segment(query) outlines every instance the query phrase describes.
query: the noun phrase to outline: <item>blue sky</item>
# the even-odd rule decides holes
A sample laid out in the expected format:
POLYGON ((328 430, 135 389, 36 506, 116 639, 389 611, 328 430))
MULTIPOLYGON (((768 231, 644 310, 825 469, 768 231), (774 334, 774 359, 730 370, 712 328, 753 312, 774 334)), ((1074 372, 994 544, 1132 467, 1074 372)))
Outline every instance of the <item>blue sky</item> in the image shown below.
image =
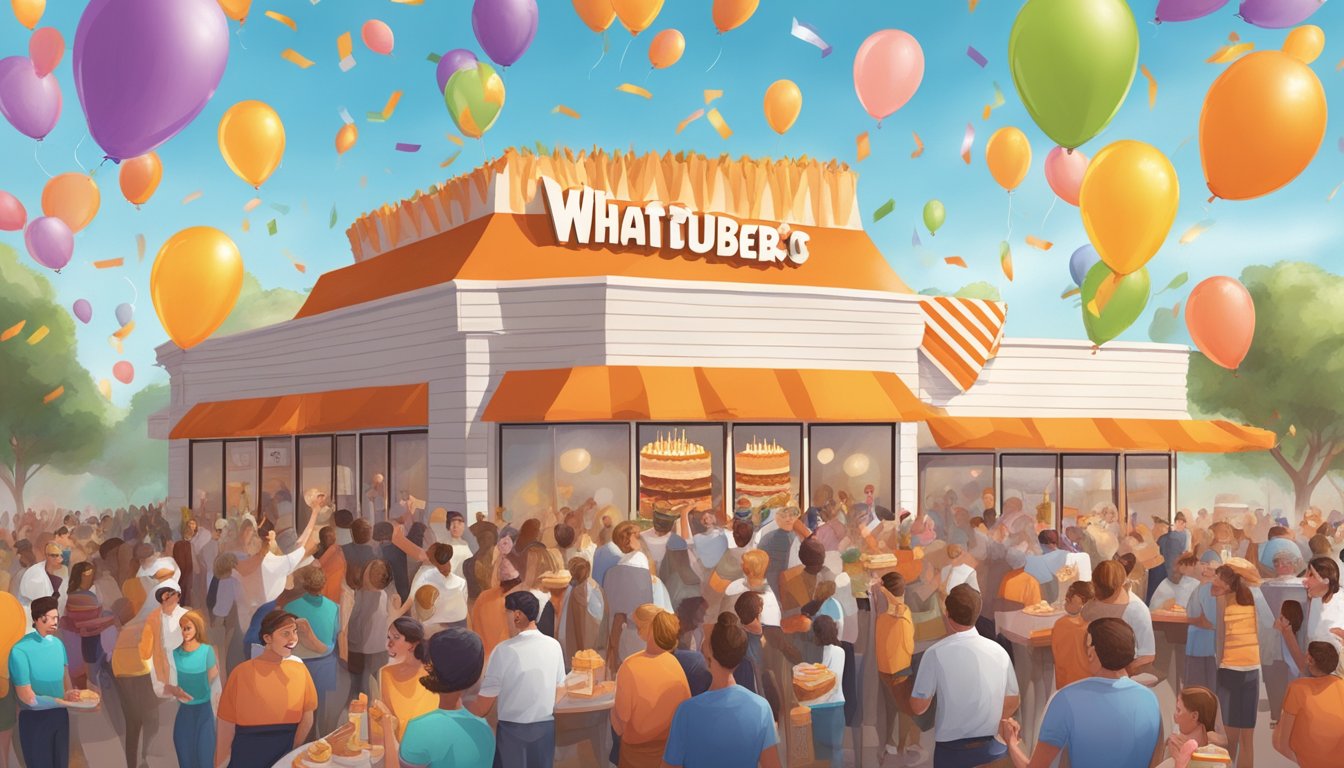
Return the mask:
MULTIPOLYGON (((263 286, 307 290, 320 273, 352 262, 344 230, 358 214, 467 170, 511 144, 554 144, 768 156, 801 155, 855 162, 855 135, 869 131, 873 155, 857 165, 864 219, 891 197, 895 212, 867 228, 888 259, 913 288, 954 289, 980 279, 996 284, 1009 304, 1010 335, 1085 338, 1078 309, 1058 296, 1068 284, 1067 256, 1086 240, 1076 209, 1053 200, 1041 168, 1051 144, 1032 123, 1014 92, 1006 58, 1009 32, 1021 2, 984 0, 972 14, 963 1, 765 0, 747 25, 718 38, 710 19, 711 0, 668 0, 655 24, 632 44, 622 70, 618 66, 629 35, 616 23, 610 33, 611 50, 589 77, 603 41, 584 26, 567 0, 540 0, 540 29, 530 50, 504 74, 508 100, 498 121, 482 142, 468 140, 454 166, 440 170, 439 163, 459 149, 444 137, 455 133, 425 54, 463 46, 477 51, 467 0, 427 0, 419 7, 378 0, 255 0, 248 23, 232 37, 228 69, 214 98, 193 124, 159 150, 166 172, 153 200, 138 211, 122 199, 111 164, 98 171, 103 206, 94 222, 76 237, 75 261, 59 275, 50 275, 64 305, 85 297, 95 305, 94 323, 79 328, 80 357, 98 378, 108 378, 117 355, 107 342, 115 305, 138 297, 137 327, 124 352, 138 372, 134 386, 115 388, 114 402, 125 404, 134 388, 167 377, 153 366, 155 346, 165 341, 147 293, 153 255, 168 236, 186 226, 208 224, 230 233, 263 286), (877 129, 853 94, 853 54, 869 33, 894 26, 920 40, 927 61, 924 82, 909 104, 877 129), (283 164, 261 190, 263 201, 289 206, 285 215, 265 206, 245 215, 242 208, 255 192, 226 168, 215 143, 218 120, 229 105, 259 98, 278 110, 289 136, 283 164), (1008 283, 999 270, 998 247, 1007 226, 1008 201, 983 164, 983 146, 992 131, 1008 124, 1024 129, 1034 148, 1032 171, 1014 196, 1012 229, 1016 282, 1008 283), (765 88, 779 77, 795 80, 805 94, 802 115, 782 139, 767 127, 760 108, 765 88), (649 74, 646 46, 654 33, 673 26, 684 33, 688 50, 677 66, 649 74), (707 87, 726 92, 716 105, 735 132, 726 142, 703 119, 676 136, 675 124, 702 105, 707 87), (947 205, 947 224, 920 252, 910 245, 923 203, 934 196, 947 205), (380 57, 360 44, 358 29, 367 18, 381 18, 396 32, 395 55, 380 57), (359 144, 338 161, 333 145, 343 106, 359 121, 359 144), (792 16, 814 25, 835 50, 828 58, 788 34, 792 16), (345 30, 354 33, 357 66, 346 74, 337 69, 335 38, 345 30), (364 120, 398 88, 405 94, 392 119, 378 125, 364 120), (977 133, 970 167, 957 156, 968 121, 977 133), (280 51, 292 47, 317 63, 304 71, 280 59, 280 51), (980 111, 991 99, 997 81, 1007 101, 984 122, 980 111), (624 81, 652 90, 651 102, 613 90, 624 81), (125 267, 97 272, 91 261, 124 256, 125 267), (1028 233, 1056 243, 1048 253, 1025 246, 1028 233), (298 33, 262 15, 268 9, 296 20, 298 33), (137 263, 135 237, 143 232, 149 246, 143 263, 137 263), (969 44, 989 58, 983 70, 965 55, 969 44), (417 155, 394 152, 397 141, 424 145, 417 155), (579 121, 550 112, 561 103, 581 113, 579 121), (911 160, 915 130, 927 145, 922 157, 911 160), (282 248, 307 264, 307 274, 296 272, 282 248), (969 270, 944 265, 947 255, 963 256, 969 270), (186 206, 181 199, 198 189, 204 196, 186 206), (278 234, 266 234, 270 218, 277 219, 278 234), (339 224, 327 227, 334 204, 339 224), (723 46, 716 68, 705 71, 723 46)), ((1182 206, 1167 244, 1149 265, 1155 290, 1183 271, 1191 274, 1185 289, 1159 297, 1121 340, 1145 340, 1153 307, 1173 305, 1200 279, 1282 259, 1312 260, 1339 272, 1344 219, 1326 197, 1344 178, 1340 119, 1333 116, 1322 149, 1309 169, 1287 188, 1257 201, 1207 203, 1196 134, 1203 93, 1224 67, 1203 62, 1234 31, 1259 49, 1280 46, 1285 32, 1256 29, 1235 18, 1236 1, 1203 21, 1151 25, 1156 0, 1130 3, 1140 24, 1140 59, 1160 83, 1156 107, 1150 111, 1141 74, 1112 126, 1082 149, 1091 156, 1108 142, 1128 137, 1148 141, 1169 155, 1181 178, 1182 206), (1202 219, 1217 223, 1192 245, 1176 245, 1181 234, 1202 219)), ((88 135, 74 90, 69 50, 57 70, 66 103, 59 125, 37 151, 43 165, 53 174, 90 167, 102 156, 88 135)), ((46 176, 33 160, 34 144, 5 123, 0 128, 0 184, 35 213, 46 176)), ((1336 34, 1314 66, 1331 99, 1344 92, 1335 64, 1344 56, 1344 38, 1336 34)), ((83 2, 51 2, 42 23, 56 26, 71 44, 83 2)), ((5 10, 0 12, 0 55, 24 54, 29 33, 5 10)), ((1344 30, 1344 2, 1327 3, 1311 20, 1326 30, 1344 30)), ((23 252, 22 233, 0 233, 0 241, 23 252)))

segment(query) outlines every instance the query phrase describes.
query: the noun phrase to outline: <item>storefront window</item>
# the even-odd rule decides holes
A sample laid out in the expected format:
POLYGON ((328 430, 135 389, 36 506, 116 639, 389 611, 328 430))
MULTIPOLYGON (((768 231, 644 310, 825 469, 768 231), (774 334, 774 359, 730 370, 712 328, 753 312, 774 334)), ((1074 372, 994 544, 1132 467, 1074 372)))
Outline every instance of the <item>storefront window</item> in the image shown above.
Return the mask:
POLYGON ((717 424, 639 424, 637 430, 638 464, 638 508, 641 518, 650 518, 655 503, 664 503, 674 506, 689 502, 701 509, 713 510, 725 521, 729 504, 725 503, 724 465, 725 427, 717 424))
POLYGON ((893 509, 893 431, 890 425, 872 425, 850 426, 812 426, 809 433, 810 463, 810 491, 814 504, 833 499, 851 508, 856 504, 873 504, 884 517, 893 509))
POLYGON ((1151 526, 1151 517, 1157 517, 1167 521, 1171 521, 1171 502, 1172 456, 1168 454, 1152 455, 1126 455, 1125 486, 1126 504, 1130 519, 1151 526))
MULTIPOLYGON (((920 501, 923 511, 934 519, 938 532, 949 534, 955 518, 950 513, 958 508, 966 509, 966 520, 962 525, 968 526, 970 517, 983 516, 987 509, 998 510, 994 486, 994 458, 992 454, 920 454, 919 459, 919 486, 923 497, 920 501)), ((963 528, 963 532, 968 532, 970 528, 963 528)))
POLYGON ((244 440, 225 443, 225 488, 227 517, 234 518, 247 514, 254 514, 257 489, 258 457, 258 444, 256 440, 244 440))
POLYGON ((1014 515, 1018 508, 1033 517, 1038 525, 1055 528, 1059 492, 1057 454, 1042 455, 1005 455, 1001 457, 1000 471, 1001 491, 1001 509, 1004 516, 1014 515))
POLYGON ((1079 516, 1088 516, 1105 506, 1116 504, 1117 457, 1113 455, 1064 455, 1061 460, 1063 471, 1063 489, 1062 508, 1064 529, 1079 525, 1079 516))
POLYGON ((739 425, 733 428, 734 472, 734 499, 747 498, 753 506, 765 505, 773 508, 792 505, 805 509, 800 500, 802 485, 802 434, 800 426, 778 425, 739 425))
POLYGON ((335 490, 335 497, 332 501, 336 509, 346 509, 358 515, 358 486, 356 482, 356 453, 357 437, 353 435, 340 435, 335 438, 336 451, 335 490))
POLYGON ((297 529, 302 530, 307 524, 311 511, 304 496, 311 490, 316 490, 330 497, 332 481, 332 438, 328 436, 298 438, 299 458, 299 478, 298 493, 295 502, 298 513, 295 523, 297 529))
POLYGON ((360 480, 361 493, 360 506, 363 512, 363 517, 373 523, 385 521, 390 503, 388 479, 388 436, 384 434, 361 435, 360 480))
POLYGON ((408 509, 420 520, 424 519, 423 511, 427 503, 428 491, 428 472, 427 433, 399 433, 391 435, 391 463, 393 510, 394 515, 399 515, 408 509))
POLYGON ((259 512, 281 529, 294 525, 294 494, 293 487, 295 475, 294 467, 293 440, 288 437, 278 438, 266 438, 261 441, 261 489, 258 500, 259 512))
POLYGON ((559 515, 565 508, 578 509, 591 499, 594 506, 585 520, 575 521, 580 527, 589 528, 600 523, 600 515, 609 515, 615 523, 630 518, 629 428, 623 424, 581 424, 577 425, 501 425, 500 430, 501 452, 501 504, 505 507, 507 520, 516 527, 528 518, 542 518, 549 509, 555 513, 557 522, 562 522, 559 515))
POLYGON ((223 509, 223 443, 216 441, 208 442, 192 442, 191 449, 192 477, 191 475, 192 499, 191 505, 194 509, 208 512, 221 513, 223 509))

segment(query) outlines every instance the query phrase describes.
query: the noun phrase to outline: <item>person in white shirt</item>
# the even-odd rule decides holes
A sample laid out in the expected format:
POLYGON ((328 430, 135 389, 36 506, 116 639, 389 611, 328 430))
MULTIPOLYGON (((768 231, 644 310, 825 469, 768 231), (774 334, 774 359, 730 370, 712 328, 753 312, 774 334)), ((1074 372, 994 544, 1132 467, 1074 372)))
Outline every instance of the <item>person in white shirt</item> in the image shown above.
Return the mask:
POLYGON ((453 571, 452 563, 456 547, 436 542, 423 552, 422 564, 413 579, 410 590, 411 597, 390 619, 396 618, 415 608, 414 616, 424 625, 426 637, 431 637, 438 631, 452 627, 468 627, 468 614, 466 580, 453 571), (427 588, 433 592, 431 601, 428 593, 422 594, 421 590, 427 588))
POLYGON ((236 570, 244 587, 246 600, 240 597, 240 626, 248 626, 258 606, 277 599, 284 590, 288 579, 314 552, 318 543, 316 532, 317 515, 310 515, 304 530, 293 547, 287 551, 278 544, 275 530, 269 526, 263 526, 262 546, 256 555, 240 562, 236 570), (248 580, 252 576, 259 577, 259 592, 249 585, 248 580))
POLYGON ((1198 558, 1192 553, 1185 553, 1177 560, 1174 579, 1170 576, 1162 581, 1155 589, 1149 605, 1151 610, 1168 611, 1178 606, 1183 610, 1200 582, 1194 575, 1199 563, 1198 558))
POLYGON ((653 523, 651 528, 639 534, 645 551, 653 563, 656 572, 665 554, 673 527, 678 518, 676 514, 660 507, 653 510, 653 523))
POLYGON ((503 768, 552 768, 555 750, 555 706, 565 693, 565 665, 560 643, 536 629, 540 606, 534 595, 525 590, 507 595, 504 601, 511 637, 494 648, 482 677, 478 697, 466 707, 473 714, 484 719, 498 703, 498 722, 496 742, 497 764, 503 768))
POLYGON ((941 579, 944 593, 950 593, 957 585, 966 584, 979 593, 978 577, 974 568, 964 560, 965 553, 962 547, 956 544, 948 544, 945 550, 950 563, 941 570, 941 579))
POLYGON ((910 703, 915 716, 921 715, 929 709, 936 693, 938 701, 935 717, 935 766, 971 766, 987 764, 1005 756, 1007 747, 995 738, 1002 720, 1011 716, 1019 706, 1018 684, 1011 661, 1003 647, 979 634, 974 626, 981 611, 981 594, 965 583, 951 589, 945 600, 946 617, 951 633, 924 652, 915 680, 910 703))
POLYGON ((845 724, 844 708, 845 700, 842 684, 845 668, 845 653, 840 643, 838 626, 830 616, 819 615, 813 620, 812 631, 816 642, 821 651, 821 662, 834 676, 835 682, 831 689, 817 699, 798 702, 811 710, 814 753, 819 761, 827 763, 833 768, 844 767, 843 750, 843 739, 845 724))

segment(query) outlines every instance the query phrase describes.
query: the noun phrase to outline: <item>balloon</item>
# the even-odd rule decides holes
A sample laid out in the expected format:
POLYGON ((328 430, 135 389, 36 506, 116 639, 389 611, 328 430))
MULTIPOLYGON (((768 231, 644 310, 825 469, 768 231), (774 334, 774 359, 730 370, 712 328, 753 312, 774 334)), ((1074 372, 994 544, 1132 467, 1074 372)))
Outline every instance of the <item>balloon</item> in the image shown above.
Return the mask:
POLYGON ((1019 185, 1028 173, 1031 162, 1031 146, 1024 133, 1016 127, 1006 126, 995 131, 986 144, 985 153, 986 162, 991 174, 997 183, 1011 193, 1019 185))
POLYGON ((147 154, 180 132, 200 113, 217 89, 227 64, 229 47, 228 22, 216 0, 90 0, 80 19, 73 49, 74 80, 91 135, 108 157, 116 161, 147 154))
POLYGON ((1080 189, 1080 211, 1089 240, 1105 264, 1119 276, 1137 271, 1156 254, 1168 234, 1175 217, 1179 201, 1179 183, 1174 169, 1169 161, 1159 150, 1143 142, 1124 140, 1109 144, 1090 162, 1080 189))
POLYGON ((258 188, 280 164, 285 148, 285 130, 280 117, 270 106, 261 101, 249 100, 232 105, 220 120, 218 131, 218 142, 222 156, 232 171, 249 184, 258 188))
POLYGON ((27 220, 26 209, 19 200, 10 193, 0 190, 0 231, 19 231, 23 229, 27 220))
POLYGON ((131 323, 134 318, 134 308, 128 303, 122 303, 115 308, 114 315, 120 328, 124 327, 131 323))
POLYGON ((1251 295, 1239 281, 1231 277, 1215 276, 1202 281, 1191 292, 1186 303, 1185 315, 1187 328, 1197 348, 1216 365, 1232 370, 1237 369, 1250 349, 1255 331, 1255 307, 1251 295))
POLYGON ((472 10, 472 26, 475 37, 491 60, 504 67, 512 65, 527 51, 536 35, 539 17, 536 0, 475 0, 472 10))
POLYGON ((1101 345, 1120 335, 1141 316, 1148 302, 1150 291, 1150 280, 1146 267, 1120 277, 1103 264, 1097 264, 1090 269, 1081 287, 1083 322, 1089 338, 1094 344, 1101 345))
POLYGON ((570 474, 576 474, 581 472, 588 468, 591 463, 592 458, 590 454, 586 449, 580 448, 575 448, 566 451, 561 454, 558 462, 562 470, 570 474))
POLYGON ((855 453, 847 457, 842 466, 844 473, 851 478, 856 478, 865 474, 870 467, 871 462, 868 456, 862 453, 855 453))
POLYGON ((1325 93, 1319 80, 1308 65, 1282 51, 1255 52, 1232 63, 1213 83, 1205 98, 1199 126, 1201 157, 1208 186, 1215 197, 1236 200, 1255 198, 1277 190, 1295 179, 1315 157, 1325 135, 1327 110, 1325 93))
POLYGON ((1076 286, 1081 286, 1085 280, 1088 272, 1095 265, 1100 262, 1100 258, 1096 251, 1091 245, 1087 244, 1076 249, 1070 257, 1069 266, 1070 276, 1076 286))
POLYGON ((936 235, 936 231, 943 225, 945 218, 945 209, 942 203, 938 200, 934 199, 927 202, 923 209, 923 220, 931 235, 936 235))
POLYGON ((654 69, 663 69, 671 66, 678 62, 685 51, 685 39, 681 32, 675 29, 667 29, 658 33, 651 42, 648 53, 649 60, 654 69))
POLYGON ((1322 29, 1314 25, 1305 25, 1289 31, 1281 50, 1308 65, 1314 62, 1322 52, 1325 44, 1325 37, 1322 29))
POLYGON ((736 28, 748 21, 755 12, 759 4, 759 0, 714 0, 712 11, 712 18, 715 26, 720 34, 736 28))
POLYGON ((361 26, 361 39, 370 50, 381 55, 390 55, 394 47, 394 35, 390 27, 383 21, 376 19, 370 19, 361 26))
POLYGON ((55 217, 45 216, 37 218, 30 222, 24 234, 25 244, 29 253, 33 259, 43 266, 58 271, 70 262, 74 249, 73 234, 65 222, 55 217))
POLYGON ((1208 15, 1222 8, 1230 0, 1159 0, 1156 11, 1155 19, 1158 23, 1187 21, 1197 19, 1208 15))
POLYGON ((243 24, 249 12, 252 0, 218 0, 219 4, 226 16, 243 24))
POLYGON ((802 93, 792 80, 782 79, 771 84, 766 91, 763 106, 766 119, 772 129, 782 135, 795 123, 802 106, 802 93))
POLYGON ((72 309, 75 316, 81 323, 85 324, 89 323, 92 317, 92 305, 85 299, 79 299, 74 302, 72 309))
POLYGON ((924 55, 921 47, 914 37, 902 30, 886 29, 874 33, 865 40, 855 57, 853 75, 855 90, 862 105, 869 115, 881 122, 906 104, 919 88, 924 72, 924 55))
POLYGON ((1080 187, 1089 162, 1088 157, 1079 150, 1070 151, 1057 146, 1047 155, 1045 163, 1045 173, 1048 184, 1056 195, 1070 205, 1078 206, 1080 187))
POLYGON ((116 362, 113 367, 113 376, 123 384, 130 384, 134 377, 134 369, 132 365, 129 361, 122 360, 116 362))
POLYGON ((41 199, 41 204, 44 215, 59 218, 67 225, 72 232, 78 232, 85 228, 94 218, 100 207, 100 191, 91 176, 81 173, 69 172, 51 178, 45 185, 41 199))
POLYGON ((477 58, 473 52, 463 49, 453 49, 444 54, 437 63, 436 74, 439 94, 443 93, 451 76, 462 69, 476 64, 477 58))
POLYGON ((445 91, 445 103, 454 122, 462 133, 472 138, 480 138, 494 123, 502 109, 505 99, 505 88, 502 80, 491 66, 483 61, 475 66, 462 70, 452 76, 445 91))
POLYGON ((1238 14, 1246 22, 1259 27, 1271 29, 1287 28, 1300 24, 1312 15, 1324 4, 1324 0, 1242 0, 1238 14))
POLYGON ((612 6, 611 0, 572 0, 576 12, 584 23, 593 31, 599 33, 604 32, 608 29, 615 18, 615 11, 612 6))
POLYGON ((36 75, 32 61, 27 56, 15 56, 0 59, 0 113, 19 131, 30 138, 41 140, 53 129, 61 113, 62 98, 57 79, 53 76, 40 77, 36 75))
POLYGON ((823 465, 828 465, 835 459, 835 451, 831 448, 822 448, 817 453, 817 461, 823 465))
POLYGON ((40 20, 45 10, 46 0, 10 0, 16 19, 25 27, 32 30, 40 20))
POLYGON ((335 138, 335 146, 339 156, 347 151, 355 146, 358 138, 358 129, 354 123, 342 125, 335 138))
POLYGON ((35 31, 29 41, 29 56, 32 61, 35 73, 40 77, 44 77, 52 72, 59 63, 65 48, 65 43, 61 34, 57 29, 50 27, 44 27, 35 31))
POLYGON ((145 155, 127 160, 120 165, 119 180, 122 193, 127 201, 139 207, 150 200, 160 183, 163 171, 162 165, 157 153, 151 152, 145 155))
POLYGON ((610 504, 614 497, 614 493, 609 487, 604 487, 596 490, 593 495, 593 500, 599 508, 604 507, 610 504))
POLYGON ((1074 149, 1098 134, 1112 119, 1125 99, 1137 70, 1139 41, 1134 17, 1125 0, 1029 0, 1017 15, 1009 40, 1009 63, 1016 88, 1033 121, 1058 145, 1074 149))
POLYGON ((237 247, 227 235, 212 227, 198 226, 185 229, 170 237, 157 254, 150 277, 151 295, 156 312, 168 336, 183 349, 189 349, 209 337, 226 319, 236 303, 243 281, 243 263, 237 247))
POLYGON ((637 35, 652 24, 660 12, 663 5, 663 0, 610 0, 615 14, 620 20, 623 26, 633 35, 637 35))

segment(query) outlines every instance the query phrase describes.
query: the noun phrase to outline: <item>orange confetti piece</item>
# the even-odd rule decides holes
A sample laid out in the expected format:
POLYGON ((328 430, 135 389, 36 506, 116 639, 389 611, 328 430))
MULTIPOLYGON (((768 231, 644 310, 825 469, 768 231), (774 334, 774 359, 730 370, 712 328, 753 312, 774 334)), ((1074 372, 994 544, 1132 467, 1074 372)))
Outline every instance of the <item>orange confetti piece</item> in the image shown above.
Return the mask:
POLYGON ((1141 65, 1140 69, 1143 75, 1147 79, 1148 85, 1148 101, 1150 109, 1154 108, 1157 96, 1158 89, 1158 85, 1153 75, 1145 65, 1141 65))
POLYGON ((449 166, 457 159, 460 154, 460 151, 454 153, 439 164, 439 168, 445 168, 449 166))
POLYGON ((969 12, 974 12, 978 4, 979 0, 968 0, 969 12))
POLYGON ((1289 425, 1288 432, 1290 436, 1296 436, 1297 431, 1294 425, 1289 425))
POLYGON ((580 114, 571 108, 562 104, 554 107, 551 113, 560 114, 576 119, 580 119, 580 114))
POLYGON ((1179 239, 1179 245, 1186 245, 1193 242, 1213 226, 1215 222, 1211 220, 1203 220, 1190 227, 1179 239))
POLYGON ((31 346, 39 343, 49 335, 49 328, 43 324, 33 332, 27 340, 27 344, 31 346))
POLYGON ((137 260, 142 262, 146 251, 146 240, 143 234, 136 234, 137 250, 137 260))
POLYGON ((124 340, 129 336, 134 329, 135 325, 135 321, 131 321, 114 333, 113 337, 124 340))
POLYGON ((1339 71, 1344 70, 1344 59, 1341 59, 1339 63, 1338 63, 1336 67, 1336 71, 1339 71))
POLYGON ((922 140, 917 132, 912 132, 916 147, 915 151, 911 153, 910 157, 913 159, 922 156, 925 148, 922 140))
POLYGON ((962 140, 960 157, 968 166, 971 162, 971 151, 975 137, 975 132, 972 124, 968 123, 962 140))
POLYGON ((105 269, 123 266, 124 262, 124 258, 112 258, 114 259, 98 260, 91 263, 95 269, 105 269))
POLYGON ((49 404, 59 398, 64 394, 64 387, 61 385, 44 396, 43 401, 44 404, 49 404))
POLYGON ((1331 202, 1341 188, 1344 187, 1344 182, 1341 182, 1341 184, 1337 185, 1329 194, 1327 198, 1327 202, 1331 202))
POLYGON ((459 137, 455 135, 451 134, 445 134, 447 140, 455 144, 460 147, 463 146, 463 140, 459 137))
POLYGON ((98 388, 101 395, 106 399, 110 401, 111 399, 111 382, 107 379, 100 379, 98 383, 98 388))
POLYGON ((0 334, 0 342, 8 341, 18 335, 23 329, 26 323, 26 320, 22 320, 10 327, 0 334))
POLYGON ((402 91, 398 90, 392 93, 389 98, 380 114, 383 120, 390 119, 395 111, 402 96, 402 91))
POLYGON ((1030 235, 1027 236, 1025 241, 1027 245, 1037 248, 1043 251, 1048 251, 1053 247, 1053 243, 1030 235))
POLYGON ((1231 43, 1235 43, 1240 41, 1240 35, 1234 31, 1229 34, 1227 39, 1231 43))
POLYGON ((293 31, 297 31, 297 24, 293 19, 283 14, 271 10, 267 10, 264 15, 267 17, 287 26, 293 31))
POLYGON ((695 121, 703 117, 705 113, 705 109, 697 109, 697 110, 684 119, 677 125, 676 134, 680 134, 685 128, 695 121))
POLYGON ((723 96, 724 92, 723 90, 713 89, 708 89, 703 91, 704 95, 705 104, 708 105, 719 98, 723 96))
POLYGON ((1060 299, 1066 299, 1075 296, 1080 295, 1081 289, 1076 287, 1065 291, 1061 295, 1060 299))
POLYGON ((652 95, 650 91, 639 86, 628 83, 623 83, 617 87, 616 90, 622 92, 643 97, 647 99, 651 99, 652 95))
POLYGON ((241 226, 241 230, 245 233, 250 232, 250 224, 249 220, 245 217, 242 221, 241 226))
POLYGON ((959 256, 950 256, 945 258, 944 257, 944 262, 949 265, 963 268, 967 268, 967 264, 963 258, 959 256))
POLYGON ((1172 308, 1172 317, 1179 317, 1181 306, 1182 303, 1178 301, 1172 308))
POLYGON ((869 135, 866 131, 859 134, 856 139, 857 161, 862 161, 869 157, 871 151, 869 135))
POLYGON ((717 109, 710 109, 706 114, 707 119, 723 139, 727 139, 733 135, 733 132, 717 109))
POLYGON ((245 204, 243 208, 244 212, 250 212, 260 206, 263 201, 258 197, 254 197, 245 204))
POLYGON ((189 194, 182 199, 181 204, 184 205, 188 204, 202 197, 204 192, 198 190, 189 194))
POLYGON ((294 262, 293 266, 301 273, 306 274, 306 268, 304 264, 299 262, 294 262))
POLYGON ((1000 256, 1001 270, 1008 280, 1012 282, 1014 278, 1012 255, 1010 246, 1008 242, 1002 241, 1000 245, 1000 256))
POLYGON ((281 54, 281 58, 294 64, 303 70, 313 66, 314 62, 292 49, 285 49, 281 54))
POLYGON ((1223 64, 1231 63, 1243 55, 1254 49, 1254 43, 1250 42, 1221 46, 1217 51, 1206 60, 1206 63, 1223 64))

